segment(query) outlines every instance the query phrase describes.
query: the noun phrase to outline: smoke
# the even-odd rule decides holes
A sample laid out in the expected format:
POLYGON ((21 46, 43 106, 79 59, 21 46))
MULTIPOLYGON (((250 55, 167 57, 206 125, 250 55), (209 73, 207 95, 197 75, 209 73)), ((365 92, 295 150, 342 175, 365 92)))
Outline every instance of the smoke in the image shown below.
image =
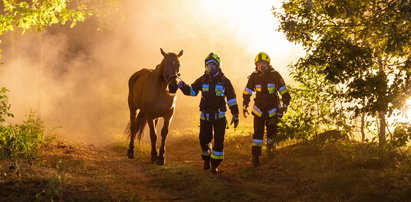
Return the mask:
MULTIPOLYGON (((282 34, 275 32, 276 27, 275 20, 271 13, 272 1, 234 1, 230 0, 192 1, 177 0, 173 1, 120 1, 119 5, 112 8, 103 7, 96 3, 93 8, 98 9, 99 17, 93 16, 86 21, 71 29, 64 25, 55 26, 41 33, 29 32, 23 36, 18 33, 7 33, 2 36, 3 63, 0 67, 0 85, 9 88, 9 101, 12 105, 12 113, 16 116, 10 122, 20 122, 31 109, 37 112, 49 127, 61 128, 61 133, 71 139, 93 143, 104 143, 125 138, 122 133, 128 122, 129 116, 127 101, 128 92, 127 83, 130 76, 141 68, 154 68, 163 59, 159 49, 163 48, 167 52, 178 52, 184 49, 184 54, 180 60, 182 79, 189 84, 204 73, 204 58, 211 52, 217 53, 223 61, 222 70, 231 81, 236 89, 238 102, 241 106, 242 100, 241 96, 248 75, 254 70, 253 58, 258 52, 265 51, 271 56, 273 65, 285 78, 286 82, 291 82, 287 75, 286 66, 297 60, 302 54, 302 49, 287 42, 282 34)), ((197 126, 199 97, 186 97, 179 91, 176 110, 171 129, 178 130, 197 126)))

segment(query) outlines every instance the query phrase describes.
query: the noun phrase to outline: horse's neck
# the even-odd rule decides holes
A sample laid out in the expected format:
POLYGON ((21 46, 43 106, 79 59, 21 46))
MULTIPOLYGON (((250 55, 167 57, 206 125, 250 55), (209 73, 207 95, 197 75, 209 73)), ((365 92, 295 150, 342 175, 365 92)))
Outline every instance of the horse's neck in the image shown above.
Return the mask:
POLYGON ((158 64, 160 65, 157 65, 153 72, 153 74, 154 74, 156 78, 163 80, 164 80, 163 78, 164 66, 162 64, 158 64))
POLYGON ((156 81, 158 82, 155 82, 162 86, 166 86, 167 84, 167 83, 164 78, 163 74, 164 70, 164 65, 160 64, 158 65, 157 65, 153 72, 152 72, 154 76, 156 81))

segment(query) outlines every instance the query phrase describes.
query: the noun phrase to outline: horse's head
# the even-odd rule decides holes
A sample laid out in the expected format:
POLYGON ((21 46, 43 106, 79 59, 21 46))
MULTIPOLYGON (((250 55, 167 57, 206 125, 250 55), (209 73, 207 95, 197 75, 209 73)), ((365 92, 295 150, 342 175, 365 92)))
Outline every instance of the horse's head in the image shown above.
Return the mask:
POLYGON ((179 59, 183 54, 183 50, 180 51, 178 55, 174 53, 165 53, 160 47, 161 53, 164 57, 162 63, 164 67, 163 72, 163 77, 166 81, 168 83, 174 79, 174 80, 180 76, 180 64, 179 59))

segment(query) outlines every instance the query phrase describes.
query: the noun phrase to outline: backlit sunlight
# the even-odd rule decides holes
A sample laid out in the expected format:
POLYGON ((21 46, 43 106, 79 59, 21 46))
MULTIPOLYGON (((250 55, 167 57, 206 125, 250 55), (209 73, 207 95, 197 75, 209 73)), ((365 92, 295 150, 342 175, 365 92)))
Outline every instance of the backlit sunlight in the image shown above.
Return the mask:
POLYGON ((394 111, 394 115, 390 117, 387 118, 387 120, 388 124, 392 126, 394 124, 397 122, 410 122, 411 120, 411 98, 409 98, 406 102, 405 107, 404 105, 403 111, 394 111))
POLYGON ((266 51, 270 56, 283 55, 282 53, 289 51, 292 47, 285 39, 282 33, 275 31, 278 26, 272 12, 272 8, 274 5, 278 9, 281 5, 281 1, 272 1, 268 0, 254 1, 248 0, 244 1, 230 0, 209 0, 207 1, 198 1, 205 15, 209 16, 213 23, 219 24, 231 30, 243 40, 241 43, 245 43, 248 50, 251 53, 262 51, 266 51))

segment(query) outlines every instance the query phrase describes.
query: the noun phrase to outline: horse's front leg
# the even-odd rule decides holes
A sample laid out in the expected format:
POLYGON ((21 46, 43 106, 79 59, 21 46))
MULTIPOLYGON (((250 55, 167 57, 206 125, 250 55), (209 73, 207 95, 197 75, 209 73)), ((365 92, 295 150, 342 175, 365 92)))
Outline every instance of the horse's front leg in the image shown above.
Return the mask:
POLYGON ((154 162, 157 160, 157 153, 156 144, 157 136, 156 131, 155 124, 153 119, 147 119, 150 130, 151 147, 151 161, 154 162))
POLYGON ((165 154, 165 143, 168 132, 168 127, 169 129, 171 119, 173 114, 173 110, 170 114, 170 115, 164 117, 164 123, 163 127, 161 131, 161 137, 162 137, 161 141, 161 145, 159 151, 159 155, 157 159, 157 165, 164 165, 165 161, 164 152, 165 154))

